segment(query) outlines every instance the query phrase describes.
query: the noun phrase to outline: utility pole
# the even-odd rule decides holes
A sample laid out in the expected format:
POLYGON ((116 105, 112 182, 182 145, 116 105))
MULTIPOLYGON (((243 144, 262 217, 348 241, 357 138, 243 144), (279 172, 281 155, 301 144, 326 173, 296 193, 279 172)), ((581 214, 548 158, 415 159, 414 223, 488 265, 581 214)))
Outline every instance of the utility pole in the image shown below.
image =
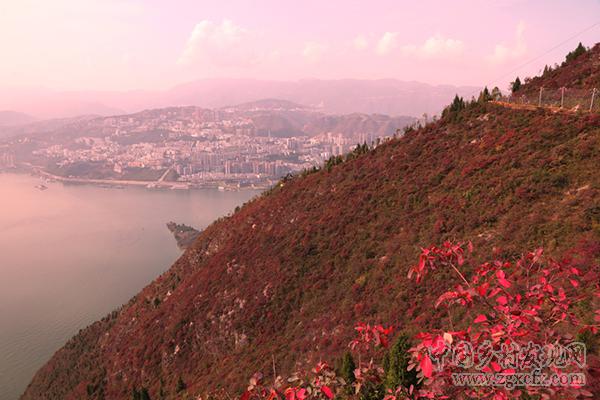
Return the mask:
POLYGON ((560 108, 562 109, 564 105, 564 97, 565 87, 563 87, 565 86, 561 87, 561 104, 560 108))
POLYGON ((540 87, 539 97, 538 106, 539 107, 543 106, 542 105, 542 97, 543 87, 540 87))
POLYGON ((593 109, 594 102, 596 90, 598 89, 594 88, 593 88, 591 100, 590 107, 589 111, 591 112, 593 109))

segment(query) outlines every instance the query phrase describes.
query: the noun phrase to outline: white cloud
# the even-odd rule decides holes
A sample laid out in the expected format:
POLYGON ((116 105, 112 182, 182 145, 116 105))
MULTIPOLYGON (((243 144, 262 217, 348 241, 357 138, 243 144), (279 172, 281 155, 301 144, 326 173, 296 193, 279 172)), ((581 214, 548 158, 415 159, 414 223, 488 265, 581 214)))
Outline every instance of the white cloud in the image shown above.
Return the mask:
POLYGON ((439 35, 437 35, 426 40, 421 49, 422 54, 429 57, 443 56, 450 55, 457 55, 463 52, 464 46, 463 42, 457 39, 445 38, 439 35))
POLYGON ((353 44, 354 48, 361 51, 367 49, 369 43, 368 42, 367 38, 363 35, 359 35, 354 39, 353 44))
POLYGON ((311 62, 316 62, 320 60, 322 56, 326 51, 328 47, 324 44, 319 42, 307 42, 305 45, 302 53, 305 58, 311 62))
POLYGON ((398 39, 399 33, 395 32, 385 32, 378 42, 376 46, 376 52, 380 55, 384 55, 388 54, 396 48, 398 39))
POLYGON ((525 23, 521 20, 516 27, 515 40, 512 46, 501 43, 496 45, 492 54, 487 58, 491 63, 498 64, 520 58, 527 53, 527 47, 524 36, 525 28, 525 23))
POLYGON ((402 47, 403 52, 425 58, 449 58, 459 56, 464 50, 464 44, 461 40, 448 38, 438 34, 429 38, 423 43, 420 45, 406 45, 402 47))
POLYGON ((226 19, 219 24, 209 20, 204 20, 196 24, 187 42, 183 52, 178 61, 178 63, 183 65, 198 64, 210 65, 218 67, 240 67, 254 63, 261 57, 257 53, 254 45, 256 41, 253 33, 235 24, 231 21, 226 19))

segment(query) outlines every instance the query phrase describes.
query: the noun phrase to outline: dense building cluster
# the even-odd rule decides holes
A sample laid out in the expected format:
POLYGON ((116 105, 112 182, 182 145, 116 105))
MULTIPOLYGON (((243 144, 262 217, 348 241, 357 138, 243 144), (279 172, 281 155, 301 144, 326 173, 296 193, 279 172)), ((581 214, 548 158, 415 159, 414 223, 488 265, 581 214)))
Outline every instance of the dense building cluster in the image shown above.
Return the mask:
MULTIPOLYGON (((358 133, 346 134, 331 132, 308 134, 277 125, 279 121, 257 124, 257 118, 235 109, 223 110, 209 110, 192 107, 179 107, 145 111, 137 114, 94 119, 80 125, 64 128, 58 139, 47 140, 36 139, 37 147, 30 152, 36 165, 52 165, 57 175, 74 178, 81 177, 79 170, 85 170, 87 177, 120 180, 177 181, 182 188, 207 186, 238 187, 267 187, 284 175, 323 164, 328 158, 348 152, 358 143, 369 142, 376 139, 372 133, 358 133)), ((10 166, 15 162, 1 157, 0 161, 10 166)), ((268 114, 261 114, 261 118, 272 118, 273 110, 268 114)))

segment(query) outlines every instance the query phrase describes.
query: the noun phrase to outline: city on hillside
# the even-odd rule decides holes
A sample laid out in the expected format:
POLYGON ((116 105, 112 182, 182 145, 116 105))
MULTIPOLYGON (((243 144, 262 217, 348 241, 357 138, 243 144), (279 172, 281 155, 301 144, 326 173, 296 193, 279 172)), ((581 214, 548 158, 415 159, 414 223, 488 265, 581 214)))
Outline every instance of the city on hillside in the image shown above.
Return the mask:
POLYGON ((8 169, 13 168, 23 169, 42 175, 48 179, 116 185, 130 184, 156 188, 184 189, 202 187, 217 187, 221 189, 258 188, 268 187, 283 176, 321 165, 330 157, 342 155, 352 150, 359 143, 371 144, 392 136, 406 126, 415 122, 416 118, 358 114, 339 116, 325 115, 289 102, 271 100, 215 110, 192 107, 178 107, 150 110, 128 115, 70 119, 50 128, 44 123, 31 124, 14 129, 12 136, 0 145, 0 168, 8 169))

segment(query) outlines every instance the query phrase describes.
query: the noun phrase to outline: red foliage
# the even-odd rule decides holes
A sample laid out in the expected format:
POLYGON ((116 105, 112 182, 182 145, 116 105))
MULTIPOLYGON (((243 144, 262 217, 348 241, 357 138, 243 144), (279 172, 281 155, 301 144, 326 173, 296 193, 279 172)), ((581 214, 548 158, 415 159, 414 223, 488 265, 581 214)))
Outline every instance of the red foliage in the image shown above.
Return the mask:
MULTIPOLYGON (((516 388, 508 386, 470 386, 457 388, 453 383, 453 373, 475 372, 513 374, 517 372, 501 360, 483 359, 483 355, 477 352, 474 356, 475 364, 482 368, 466 368, 462 363, 451 363, 439 369, 432 368, 432 359, 440 360, 456 338, 470 344, 473 349, 489 348, 489 354, 504 354, 506 348, 524 348, 532 344, 544 349, 566 346, 573 343, 568 326, 597 331, 598 325, 581 325, 572 310, 572 305, 586 296, 575 290, 582 284, 580 271, 567 260, 562 262, 543 258, 543 249, 528 253, 515 263, 499 260, 484 263, 474 268, 472 276, 467 280, 457 267, 464 263, 462 247, 457 244, 445 243, 442 249, 433 246, 422 251, 419 265, 410 270, 417 273, 416 278, 418 282, 431 271, 442 268, 451 268, 460 276, 462 283, 439 297, 436 307, 442 305, 449 307, 456 304, 471 310, 472 324, 468 324, 466 329, 455 332, 436 331, 418 335, 419 343, 412 350, 414 359, 413 366, 417 368, 428 386, 439 388, 454 398, 467 397, 502 399, 520 398, 523 392, 556 396, 561 393, 569 398, 591 394, 576 384, 561 386, 529 386, 516 388)), ((559 368, 552 363, 539 366, 544 373, 560 375, 573 370, 578 371, 574 365, 567 365, 568 369, 559 368)), ((597 287, 594 294, 600 294, 597 287)))
POLYGON ((391 335, 393 331, 393 327, 384 328, 382 325, 376 325, 372 326, 361 322, 356 325, 355 329, 357 332, 358 337, 351 341, 350 346, 352 349, 356 349, 368 351, 372 345, 376 348, 379 347, 387 348, 389 345, 389 335, 391 335))
MULTIPOLYGON (((457 385, 454 379, 455 374, 476 372, 501 375, 507 380, 519 372, 509 361, 518 362, 519 371, 532 370, 559 376, 582 369, 585 365, 577 364, 577 358, 562 366, 555 364, 555 349, 573 344, 568 327, 576 327, 597 332, 598 325, 581 325, 572 310, 572 305, 586 297, 579 289, 586 282, 581 279, 582 273, 569 258, 560 262, 545 258, 541 248, 526 254, 515 262, 498 259, 473 266, 468 279, 458 267, 467 267, 464 248, 459 244, 445 242, 441 247, 433 246, 422 249, 418 264, 411 268, 409 275, 420 281, 432 271, 448 268, 459 276, 461 283, 439 297, 436 307, 458 305, 469 310, 462 329, 423 332, 416 335, 417 345, 411 349, 412 360, 409 369, 416 368, 420 379, 425 385, 420 389, 400 387, 389 391, 383 400, 464 398, 519 399, 525 393, 549 397, 572 398, 592 395, 577 382, 562 386, 521 384, 511 385, 480 385, 476 383, 457 385), (550 350, 546 363, 538 364, 539 349, 550 350), (527 353, 519 353, 519 358, 511 359, 507 349, 527 349, 527 353), (453 342, 452 360, 443 364, 453 342)), ((282 392, 286 400, 333 399, 338 391, 345 385, 325 363, 319 363, 313 370, 314 378, 307 384, 292 378, 293 385, 282 390, 262 387, 255 375, 248 390, 242 395, 241 400, 280 398, 282 392)), ((387 347, 393 328, 361 323, 355 326, 357 336, 350 344, 351 349, 365 352, 387 347)), ((355 372, 354 393, 359 394, 364 386, 370 383, 380 384, 383 380, 383 369, 371 359, 367 365, 359 365, 355 372)), ((600 284, 596 283, 593 289, 595 296, 600 296, 600 284)), ((595 321, 600 321, 600 310, 596 310, 595 321)), ((471 254, 473 249, 469 242, 467 254, 471 254)))

